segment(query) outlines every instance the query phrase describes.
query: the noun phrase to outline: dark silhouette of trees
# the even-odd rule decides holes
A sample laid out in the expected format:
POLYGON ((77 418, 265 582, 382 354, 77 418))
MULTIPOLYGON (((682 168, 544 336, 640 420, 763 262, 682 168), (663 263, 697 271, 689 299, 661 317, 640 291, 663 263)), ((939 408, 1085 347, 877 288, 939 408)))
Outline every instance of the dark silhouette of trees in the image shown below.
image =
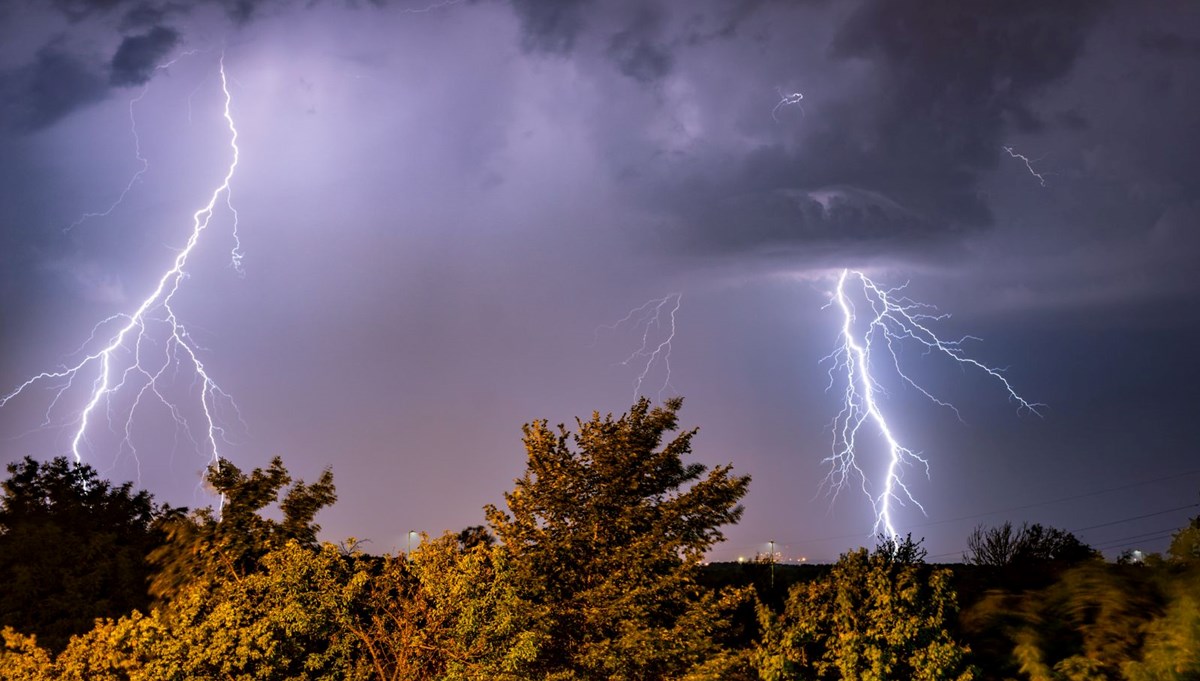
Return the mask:
POLYGON ((1015 529, 1010 521, 999 526, 985 529, 982 525, 976 527, 967 539, 968 549, 963 561, 975 565, 995 567, 1004 567, 1023 564, 1056 562, 1066 566, 1097 557, 1098 553, 1069 532, 1036 524, 1031 525, 1027 523, 1015 529))
POLYGON ((457 540, 461 549, 468 550, 480 545, 487 546, 491 546, 495 543, 496 539, 489 531, 486 526, 480 525, 466 527, 457 534, 457 540))
POLYGON ((10 626, 25 634, 36 634, 39 642, 53 651, 63 648, 71 635, 88 631, 97 617, 114 617, 148 605, 147 579, 151 572, 144 557, 165 539, 158 524, 177 510, 155 505, 148 491, 134 492, 132 482, 117 486, 98 478, 93 468, 58 457, 42 464, 28 457, 7 467, 9 478, 3 482, 0 500, 0 627, 10 626))
MULTIPOLYGON (((731 467, 685 463, 696 430, 684 430, 665 443, 664 436, 675 429, 682 400, 677 397, 656 408, 642 398, 621 418, 594 416, 587 421, 577 420, 577 433, 550 429, 544 420, 524 426, 524 441, 528 459, 526 472, 505 496, 508 512, 488 506, 487 518, 517 572, 521 598, 527 602, 542 643, 526 675, 541 679, 594 678, 617 679, 650 679, 672 677, 735 664, 714 638, 721 631, 721 608, 732 606, 739 596, 708 593, 697 584, 697 566, 705 551, 722 537, 721 526, 739 519, 749 477, 732 475, 731 467)), ((715 679, 730 671, 711 671, 715 679)))

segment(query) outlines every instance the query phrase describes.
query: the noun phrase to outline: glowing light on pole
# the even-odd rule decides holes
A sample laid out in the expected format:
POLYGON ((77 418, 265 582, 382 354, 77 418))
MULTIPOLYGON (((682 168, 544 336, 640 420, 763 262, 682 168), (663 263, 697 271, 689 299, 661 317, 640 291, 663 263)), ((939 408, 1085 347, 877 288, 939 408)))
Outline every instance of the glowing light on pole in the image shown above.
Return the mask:
MULTIPOLYGON (((51 413, 77 380, 90 382, 90 392, 74 423, 76 427, 70 446, 74 459, 80 463, 90 424, 103 406, 111 421, 112 396, 124 388, 134 393, 124 426, 122 446, 128 447, 136 460, 137 452, 130 438, 134 416, 145 397, 150 396, 166 406, 181 431, 199 447, 182 409, 165 395, 161 384, 170 370, 190 369, 199 392, 198 409, 202 415, 203 432, 200 437, 214 464, 220 464, 220 443, 224 441, 224 431, 217 421, 217 412, 223 402, 237 409, 231 398, 212 378, 198 354, 198 348, 172 306, 173 299, 186 276, 185 267, 201 236, 211 223, 219 201, 224 197, 224 204, 232 210, 229 197, 232 182, 239 160, 238 133, 231 111, 232 99, 222 57, 219 70, 224 103, 223 116, 228 129, 231 160, 222 180, 212 191, 207 203, 193 214, 192 229, 184 247, 177 253, 171 266, 159 279, 157 285, 133 312, 114 315, 97 324, 81 352, 82 359, 57 371, 41 372, 0 398, 0 408, 36 384, 51 383, 56 385, 55 395, 47 409, 45 426, 52 423, 51 413), (104 338, 101 349, 89 351, 85 348, 98 338, 104 338), (104 336, 104 331, 116 324, 120 327, 104 336), (161 329, 162 336, 156 338, 153 332, 161 329)), ((235 246, 232 256, 235 266, 240 265, 241 251, 235 246)), ((237 211, 233 211, 235 235, 237 211)))
POLYGON ((676 331, 676 317, 681 305, 682 293, 671 293, 663 297, 652 299, 633 309, 622 319, 611 325, 604 325, 599 328, 615 331, 628 326, 640 332, 641 338, 639 347, 623 360, 619 365, 641 367, 635 380, 633 395, 635 399, 641 395, 643 385, 656 366, 662 365, 665 376, 658 393, 659 399, 670 386, 671 372, 670 358, 676 331))
POLYGON ((899 442, 877 399, 882 391, 875 359, 882 351, 887 366, 907 384, 938 405, 959 412, 953 405, 937 398, 911 378, 903 369, 898 352, 900 345, 907 343, 923 347, 926 354, 941 356, 959 364, 981 371, 999 382, 1018 409, 1036 413, 1040 404, 1029 402, 1019 395, 1001 372, 966 355, 962 344, 976 338, 968 336, 957 340, 943 340, 930 328, 934 324, 949 317, 932 306, 916 302, 902 294, 902 288, 882 288, 861 272, 846 269, 841 272, 829 306, 835 306, 840 311, 842 322, 838 346, 824 360, 831 360, 830 387, 836 384, 839 372, 844 382, 843 406, 833 422, 834 441, 831 454, 824 461, 831 465, 826 481, 835 495, 857 478, 875 513, 874 532, 897 538, 892 503, 911 503, 925 512, 904 480, 904 471, 915 466, 928 473, 929 461, 899 442), (871 427, 882 440, 885 452, 882 478, 873 486, 861 463, 860 442, 864 427, 871 427), (852 279, 862 291, 856 298, 847 288, 852 279))

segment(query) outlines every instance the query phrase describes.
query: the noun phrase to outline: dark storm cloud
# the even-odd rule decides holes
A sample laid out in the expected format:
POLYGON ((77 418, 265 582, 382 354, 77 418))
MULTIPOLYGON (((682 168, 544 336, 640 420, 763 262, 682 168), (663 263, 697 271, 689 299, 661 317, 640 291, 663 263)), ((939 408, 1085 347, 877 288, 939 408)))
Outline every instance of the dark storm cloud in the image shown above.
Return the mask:
POLYGON ((127 10, 121 20, 121 30, 129 31, 150 28, 164 23, 170 14, 174 13, 180 8, 176 7, 161 6, 149 4, 138 4, 127 10))
POLYGON ((53 5, 73 21, 79 21, 98 13, 107 13, 127 3, 126 0, 55 0, 53 5))
POLYGON ((1190 38, 1171 32, 1161 31, 1143 33, 1140 37, 1139 42, 1140 47, 1148 52, 1160 54, 1172 58, 1200 58, 1200 38, 1190 38))
POLYGON ((110 67, 110 83, 115 86, 140 85, 148 81, 157 67, 171 50, 179 43, 179 32, 167 27, 157 26, 146 33, 125 38, 114 55, 110 67))
POLYGON ((609 42, 607 52, 622 73, 642 83, 649 83, 664 77, 671 70, 672 58, 667 47, 659 42, 663 18, 660 11, 650 6, 646 6, 640 9, 629 27, 616 33, 609 42))
POLYGON ((836 32, 827 55, 835 62, 866 63, 872 68, 871 87, 846 100, 825 107, 821 120, 808 119, 803 143, 754 149, 724 172, 709 170, 709 179, 665 193, 681 220, 677 236, 688 247, 701 252, 753 251, 804 248, 823 243, 897 244, 923 248, 922 240, 951 237, 991 225, 991 211, 978 186, 983 175, 994 168, 1012 131, 1028 132, 1064 124, 1077 128, 1083 123, 1077 116, 1045 117, 1035 110, 1034 100, 1070 71, 1102 6, 1093 2, 964 3, 951 1, 889 0, 862 4, 836 32))
POLYGON ((591 0, 512 0, 512 5, 521 25, 522 45, 527 51, 555 54, 567 54, 571 52, 577 39, 585 26, 583 14, 588 5, 592 4, 591 0))
POLYGON ((0 91, 4 99, 3 120, 9 126, 28 131, 44 128, 82 106, 101 100, 107 92, 106 80, 99 70, 84 60, 67 52, 54 43, 40 49, 30 64, 0 75, 0 91))

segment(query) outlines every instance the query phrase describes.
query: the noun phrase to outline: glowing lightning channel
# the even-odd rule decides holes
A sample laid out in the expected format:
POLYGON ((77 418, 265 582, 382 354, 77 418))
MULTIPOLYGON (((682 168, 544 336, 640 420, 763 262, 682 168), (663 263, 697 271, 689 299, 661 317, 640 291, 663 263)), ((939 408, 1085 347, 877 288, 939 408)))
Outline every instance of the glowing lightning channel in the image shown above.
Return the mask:
POLYGON ((771 114, 773 119, 778 122, 777 112, 784 106, 794 105, 798 107, 803 115, 805 115, 804 109, 802 104, 803 94, 799 92, 795 92, 788 94, 783 93, 782 90, 777 88, 777 92, 780 98, 772 110, 771 114))
MULTIPOLYGON (((140 93, 130 101, 128 106, 130 131, 134 144, 135 157, 140 165, 139 169, 132 175, 124 188, 113 202, 103 211, 83 213, 73 222, 62 230, 67 233, 91 219, 106 217, 112 214, 123 202, 126 197, 149 169, 149 160, 142 155, 140 135, 138 131, 135 113, 135 105, 141 102, 146 96, 149 91, 151 81, 147 80, 140 93)), ((196 54, 200 50, 188 50, 177 57, 165 63, 155 66, 154 71, 164 70, 168 69, 181 59, 196 54)))
POLYGON ((149 160, 142 155, 140 138, 138 133, 134 108, 145 97, 149 89, 148 81, 138 96, 130 100, 129 107, 130 132, 134 141, 135 157, 141 167, 132 175, 124 188, 107 209, 97 212, 87 212, 82 214, 73 222, 62 230, 68 233, 88 220, 95 218, 107 217, 120 206, 126 197, 143 176, 149 170, 149 160))
POLYGON ((1015 152, 1012 147, 1006 146, 1001 147, 1010 157, 1023 161, 1029 173, 1037 179, 1043 188, 1047 186, 1045 177, 1034 169, 1033 164, 1042 159, 1030 159, 1026 156, 1015 152))
POLYGON ((662 395, 670 386, 671 371, 670 358, 676 330, 676 317, 681 305, 682 293, 671 293, 661 298, 652 299, 630 311, 625 317, 610 325, 604 325, 599 328, 615 331, 627 325, 641 332, 641 345, 619 364, 623 366, 640 366, 640 371, 635 380, 634 399, 641 395, 642 387, 655 366, 661 363, 665 371, 665 378, 658 392, 660 400, 662 395))
MULTIPOLYGON (((221 85, 224 98, 223 116, 229 130, 232 159, 222 181, 213 191, 207 203, 193 214, 192 230, 184 248, 176 254, 172 267, 161 276, 156 287, 133 313, 113 315, 97 324, 84 347, 96 339, 104 329, 116 322, 124 322, 100 350, 89 353, 72 366, 34 376, 0 399, 0 408, 38 382, 56 383, 55 396, 47 409, 45 426, 51 423, 51 414, 58 402, 85 370, 95 368, 90 395, 76 420, 77 428, 71 442, 71 451, 77 463, 82 461, 81 448, 87 440, 88 428, 102 403, 111 422, 112 396, 132 381, 142 382, 133 397, 124 428, 122 447, 128 447, 136 459, 137 453, 130 439, 133 418, 144 396, 151 395, 169 410, 179 430, 195 443, 191 430, 181 409, 163 394, 160 383, 171 368, 190 367, 199 386, 199 409, 203 413, 204 439, 215 464, 220 465, 220 442, 225 441, 223 428, 218 425, 217 413, 222 403, 228 403, 236 413, 237 407, 230 396, 214 382, 198 355, 198 348, 172 307, 172 300, 186 274, 184 268, 201 235, 209 225, 222 194, 228 206, 232 179, 239 162, 238 132, 230 110, 232 100, 222 57, 220 64, 221 85), (151 351, 158 344, 150 331, 161 327, 165 336, 160 352, 151 351)), ((241 254, 235 247, 235 264, 241 254)))
POLYGON ((831 466, 826 481, 835 497, 855 477, 861 478, 863 491, 871 502, 876 516, 873 532, 898 537, 892 515, 892 501, 903 505, 908 501, 925 512, 904 481, 903 474, 907 466, 918 465, 928 474, 928 461, 898 441, 876 399, 882 390, 873 366, 872 352, 880 340, 890 358, 890 365, 903 381, 937 404, 957 412, 954 406, 933 396, 904 372, 897 353, 899 344, 908 341, 924 346, 926 353, 944 356, 962 365, 968 365, 984 372, 1001 383, 1011 400, 1017 403, 1018 409, 1038 413, 1037 408, 1045 405, 1029 402, 1020 396, 1000 371, 967 356, 962 344, 978 338, 967 336, 955 341, 941 340, 930 327, 932 323, 949 318, 932 306, 916 302, 900 294, 904 287, 882 288, 860 271, 842 270, 829 306, 836 305, 843 315, 838 347, 822 361, 831 360, 830 387, 835 383, 835 373, 840 371, 845 381, 843 408, 833 421, 834 439, 832 454, 824 460, 831 466), (873 492, 859 463, 858 440, 862 428, 869 423, 874 427, 886 445, 886 466, 883 480, 877 492, 873 492), (846 285, 851 278, 858 280, 869 313, 860 319, 846 285))

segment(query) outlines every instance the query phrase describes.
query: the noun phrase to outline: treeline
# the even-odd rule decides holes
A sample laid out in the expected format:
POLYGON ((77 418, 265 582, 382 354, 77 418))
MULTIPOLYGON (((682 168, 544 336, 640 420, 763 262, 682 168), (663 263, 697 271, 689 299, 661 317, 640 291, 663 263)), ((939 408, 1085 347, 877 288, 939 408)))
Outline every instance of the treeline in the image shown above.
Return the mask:
POLYGON ((209 470, 208 483, 224 499, 220 510, 187 511, 154 504, 149 494, 100 480, 87 465, 27 460, 11 465, 0 502, 0 679, 379 679, 730 679, 993 679, 1068 680, 1200 678, 1200 518, 1178 531, 1166 555, 1112 565, 1068 533, 1038 526, 981 528, 970 538, 967 565, 929 566, 919 544, 907 539, 846 553, 832 566, 804 571, 765 564, 703 566, 702 557, 740 517, 749 477, 688 461, 695 430, 677 430, 678 399, 655 408, 643 399, 621 418, 595 414, 572 431, 540 421, 524 426, 527 470, 505 496, 506 508, 486 507, 486 525, 423 540, 409 555, 369 556, 352 539, 340 545, 317 542, 316 514, 337 499, 329 471, 312 484, 293 482, 279 459, 246 474, 228 462, 209 470))

